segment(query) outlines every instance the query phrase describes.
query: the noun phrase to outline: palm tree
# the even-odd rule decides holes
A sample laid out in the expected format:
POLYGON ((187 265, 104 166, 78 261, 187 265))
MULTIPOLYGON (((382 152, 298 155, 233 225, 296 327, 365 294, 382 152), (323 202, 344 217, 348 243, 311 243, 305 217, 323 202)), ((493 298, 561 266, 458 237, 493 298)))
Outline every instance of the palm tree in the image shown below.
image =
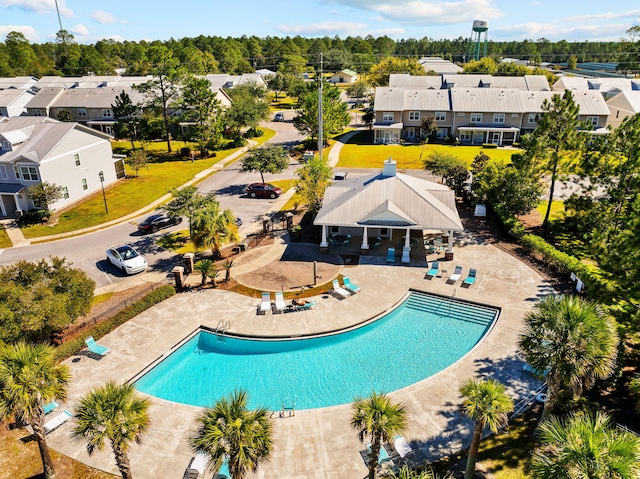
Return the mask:
POLYGON ((0 419, 6 419, 12 417, 30 424, 33 429, 43 463, 44 475, 46 479, 53 478, 55 474, 54 468, 45 439, 43 406, 55 399, 62 401, 66 400, 67 390, 67 384, 70 379, 69 369, 64 365, 56 364, 53 347, 43 344, 30 344, 20 341, 12 345, 5 345, 0 348, 0 419))
POLYGON ((222 265, 225 270, 225 276, 224 283, 229 282, 230 278, 230 271, 233 266, 234 262, 232 260, 226 259, 222 264, 222 265))
POLYGON ((513 401, 506 393, 505 386, 495 379, 480 380, 469 378, 460 388, 460 392, 464 399, 462 407, 465 414, 475 421, 472 440, 469 450, 464 479, 473 479, 479 446, 484 428, 488 426, 493 433, 497 432, 499 428, 507 423, 508 419, 507 413, 513 410, 513 401))
POLYGON ((574 414, 566 420, 552 417, 542 422, 539 431, 542 444, 533 452, 531 470, 535 479, 637 479, 640 475, 640 438, 629 432, 620 430, 610 425, 610 418, 604 413, 598 412, 594 414, 574 414))
POLYGON ((604 379, 613 374, 617 352, 618 338, 614 322, 602 310, 599 306, 575 296, 547 296, 536 305, 535 309, 528 313, 525 319, 525 327, 519 342, 519 346, 526 359, 536 371, 546 371, 547 392, 543 414, 543 418, 554 409, 561 387, 571 387, 575 398, 581 394, 583 387, 592 387, 596 379, 604 379))
POLYGON ((119 385, 112 381, 108 381, 104 386, 95 388, 82 397, 76 411, 75 419, 76 425, 72 433, 72 437, 83 439, 87 442, 87 450, 90 456, 95 450, 103 450, 106 439, 110 442, 119 471, 124 479, 132 479, 132 475, 128 453, 132 441, 141 444, 144 433, 148 430, 150 423, 148 412, 150 401, 137 395, 132 384, 125 384, 119 385))
POLYGON ((209 259, 204 259, 195 263, 194 268, 197 272, 198 270, 201 274, 201 286, 205 286, 207 278, 211 276, 212 271, 215 267, 215 263, 209 259))
POLYGON ((249 471, 256 472, 261 462, 267 461, 271 458, 273 433, 272 424, 267 409, 263 408, 249 410, 247 406, 248 400, 247 392, 239 390, 219 400, 211 408, 206 408, 197 420, 199 425, 197 434, 189 439, 191 446, 195 452, 202 452, 210 456, 210 466, 218 471, 226 457, 228 463, 229 471, 232 479, 243 479, 249 471))
POLYGON ((374 479, 381 446, 385 442, 389 442, 394 436, 403 432, 407 424, 407 413, 404 405, 393 403, 386 394, 373 392, 368 398, 356 398, 353 404, 353 415, 351 423, 352 427, 358 431, 360 441, 369 440, 371 447, 369 458, 369 479, 374 479))
POLYGON ((210 203, 200 211, 196 215, 193 220, 193 232, 192 241, 197 248, 202 248, 211 249, 214 257, 218 256, 220 248, 226 243, 232 243, 239 240, 239 235, 238 228, 235 222, 235 217, 230 209, 220 210, 220 204, 216 201, 210 203))

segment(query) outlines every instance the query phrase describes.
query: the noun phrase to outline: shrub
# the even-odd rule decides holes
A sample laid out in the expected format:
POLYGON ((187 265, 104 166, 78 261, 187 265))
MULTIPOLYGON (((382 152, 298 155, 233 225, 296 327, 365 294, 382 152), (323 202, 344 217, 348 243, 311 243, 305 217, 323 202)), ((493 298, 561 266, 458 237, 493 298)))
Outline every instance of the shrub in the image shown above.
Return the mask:
POLYGON ((76 337, 64 342, 64 343, 56 348, 56 359, 61 360, 65 359, 79 352, 85 347, 84 338, 92 335, 96 340, 107 334, 137 315, 177 293, 173 285, 165 285, 158 288, 102 323, 97 324, 91 328, 83 332, 81 336, 76 337))
POLYGON ((499 205, 493 208, 493 210, 496 215, 508 234, 515 237, 519 238, 524 235, 525 231, 523 223, 514 216, 508 213, 507 209, 503 205, 499 205))
POLYGON ((482 148, 489 149, 493 149, 498 148, 498 146, 497 144, 489 143, 483 143, 482 146, 482 148))
POLYGON ((23 216, 19 217, 17 221, 19 227, 21 227, 34 224, 45 223, 48 221, 48 214, 46 210, 42 209, 32 209, 24 213, 23 216))
POLYGON ((191 152, 191 149, 188 147, 184 147, 180 149, 180 155, 184 157, 186 157, 190 156, 191 152))

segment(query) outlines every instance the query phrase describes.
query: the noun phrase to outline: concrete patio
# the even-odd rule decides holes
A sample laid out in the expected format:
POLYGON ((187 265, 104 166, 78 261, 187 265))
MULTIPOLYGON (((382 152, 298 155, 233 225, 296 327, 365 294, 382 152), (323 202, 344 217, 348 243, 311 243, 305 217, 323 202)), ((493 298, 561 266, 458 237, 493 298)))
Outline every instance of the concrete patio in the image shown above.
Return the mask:
MULTIPOLYGON (((462 359, 434 376, 390 394, 393 399, 407 405, 410 425, 404 435, 415 451, 416 460, 428 461, 437 459, 468 445, 472 433, 471 423, 459 414, 460 397, 457 389, 463 380, 472 376, 497 378, 505 384, 515 401, 529 395, 540 383, 522 371, 523 360, 517 356, 517 343, 525 315, 541 297, 554 291, 535 271, 517 259, 467 233, 456 237, 455 261, 441 263, 439 276, 431 280, 425 280, 426 262, 408 265, 387 265, 384 256, 361 256, 359 264, 344 266, 342 272, 362 288, 360 293, 341 301, 326 293, 313 298, 318 304, 315 310, 286 314, 258 316, 255 309, 261 300, 215 289, 179 294, 141 314, 98 341, 111 349, 111 353, 99 360, 80 355, 66 361, 73 375, 65 408, 72 412, 80 397, 90 389, 110 379, 120 382, 129 380, 162 355, 169 354, 181 340, 202 325, 214 328, 221 320, 230 322, 229 332, 265 336, 289 336, 330 331, 358 323, 388 311, 412 288, 496 306, 502 309, 499 319, 484 339, 462 359), (471 289, 446 283, 446 277, 458 263, 464 267, 463 279, 470 267, 478 270, 478 279, 471 289)), ((350 426, 351 404, 297 412, 294 417, 274 418, 275 437, 272 461, 261 466, 250 478, 327 478, 361 479, 368 471, 360 453, 365 449, 350 426)), ((130 452, 133 473, 140 478, 181 478, 192 456, 187 439, 195 430, 194 419, 201 409, 150 397, 152 425, 141 446, 133 445, 130 452)), ((89 457, 82 443, 73 442, 68 435, 72 425, 70 421, 48 436, 49 445, 58 451, 102 470, 117 473, 113 456, 109 449, 89 457)), ((439 254, 432 254, 428 260, 436 259, 439 254)))

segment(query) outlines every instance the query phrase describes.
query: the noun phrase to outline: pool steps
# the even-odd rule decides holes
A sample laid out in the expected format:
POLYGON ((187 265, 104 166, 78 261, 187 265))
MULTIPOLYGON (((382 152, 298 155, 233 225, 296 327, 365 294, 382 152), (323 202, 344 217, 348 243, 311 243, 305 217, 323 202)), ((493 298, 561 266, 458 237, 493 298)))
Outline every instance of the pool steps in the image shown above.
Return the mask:
POLYGON ((413 291, 404 303, 408 308, 425 312, 451 317, 457 320, 471 322, 478 324, 489 326, 493 321, 497 312, 495 309, 488 308, 473 304, 464 303, 454 299, 423 294, 413 291))

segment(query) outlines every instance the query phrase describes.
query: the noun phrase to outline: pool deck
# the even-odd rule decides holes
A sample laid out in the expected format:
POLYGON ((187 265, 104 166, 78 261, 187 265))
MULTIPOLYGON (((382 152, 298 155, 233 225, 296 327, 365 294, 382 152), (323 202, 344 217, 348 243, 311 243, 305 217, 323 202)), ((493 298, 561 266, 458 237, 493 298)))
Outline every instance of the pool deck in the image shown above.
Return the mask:
MULTIPOLYGON (((517 343, 525 315, 541 297, 553 292, 551 286, 526 264, 468 234, 458 239, 454 261, 440 263, 440 269, 450 274, 457 264, 464 266, 463 277, 454 285, 448 284, 442 274, 431 280, 424 279, 427 269, 423 266, 387 265, 382 257, 362 257, 359 266, 345 266, 343 270, 362 291, 342 301, 328 294, 314 297, 318 304, 315 310, 291 313, 256 315, 259 300, 220 290, 208 290, 179 294, 146 311, 98 341, 112 352, 99 360, 84 356, 77 356, 66 361, 72 373, 68 399, 63 408, 72 411, 80 397, 93 387, 103 385, 107 380, 128 381, 160 356, 170 353, 181 340, 202 325, 215 328, 220 321, 229 321, 229 332, 266 336, 291 336, 339 329, 367 320, 392 308, 412 288, 500 307, 502 311, 498 321, 485 338, 466 356, 435 376, 390 394, 393 400, 406 404, 410 423, 404 435, 414 450, 414 458, 421 462, 438 459, 469 445, 473 426, 459 411, 461 400, 457 387, 468 377, 496 378, 505 384, 515 401, 529 395, 541 383, 522 371, 523 360, 517 355, 517 343), (478 278, 470 289, 460 285, 470 268, 477 268, 478 278)), ((351 404, 321 409, 295 411, 295 416, 280 418, 274 413, 275 438, 272 459, 247 478, 277 477, 281 479, 324 478, 360 479, 368 473, 362 454, 365 448, 350 425, 351 404)), ((195 418, 202 409, 151 397, 151 426, 141 445, 132 445, 130 452, 132 471, 137 478, 181 478, 192 456, 186 439, 195 431, 195 418)), ((82 443, 73 442, 68 435, 72 425, 70 421, 48 436, 48 444, 55 450, 102 470, 118 473, 109 447, 89 457, 82 443)), ((394 359, 385 357, 379 360, 389 365, 394 359)), ((205 478, 210 479, 214 473, 208 471, 205 478)))

